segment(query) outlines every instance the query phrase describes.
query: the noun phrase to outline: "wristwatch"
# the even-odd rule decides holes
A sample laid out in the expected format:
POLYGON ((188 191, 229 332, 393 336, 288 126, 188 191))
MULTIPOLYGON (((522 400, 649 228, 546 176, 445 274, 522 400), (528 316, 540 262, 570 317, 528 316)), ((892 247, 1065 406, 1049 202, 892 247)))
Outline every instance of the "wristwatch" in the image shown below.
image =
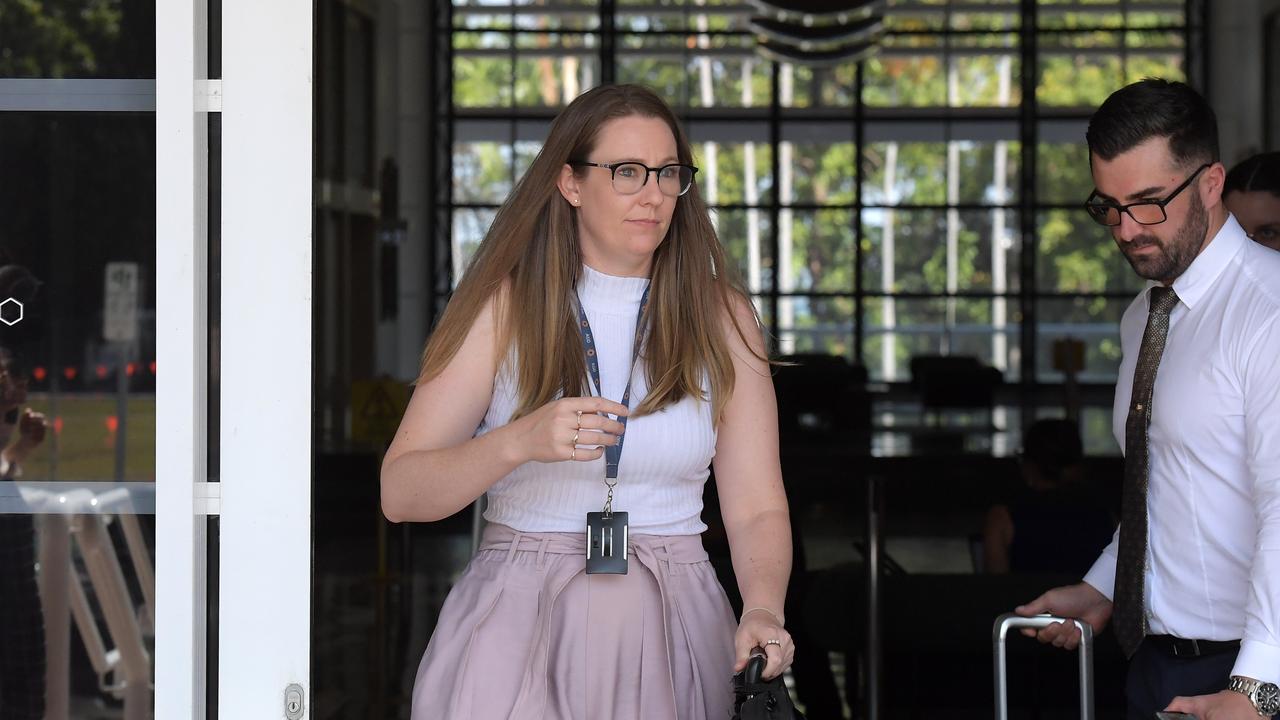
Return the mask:
POLYGON ((1276 684, 1263 682, 1255 679, 1241 676, 1231 676, 1228 689, 1245 695, 1253 704, 1259 715, 1266 717, 1273 716, 1280 712, 1280 688, 1276 684))

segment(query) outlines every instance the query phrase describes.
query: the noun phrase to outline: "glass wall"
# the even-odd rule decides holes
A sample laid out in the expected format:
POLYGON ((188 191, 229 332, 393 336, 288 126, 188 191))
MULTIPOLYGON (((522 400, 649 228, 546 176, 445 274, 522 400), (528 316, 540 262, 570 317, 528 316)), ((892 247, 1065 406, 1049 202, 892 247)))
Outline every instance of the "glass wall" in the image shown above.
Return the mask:
POLYGON ((767 61, 756 51, 749 4, 705 1, 533 2, 504 5, 455 0, 446 38, 453 58, 452 89, 436 108, 451 128, 452 190, 438 197, 455 280, 486 230, 495 210, 531 159, 555 111, 581 92, 603 81, 640 82, 655 88, 678 109, 695 145, 700 187, 714 209, 719 231, 768 321, 776 351, 837 353, 866 366, 871 380, 906 381, 910 356, 921 354, 970 354, 1001 370, 1007 382, 1061 382, 1049 351, 1057 338, 1081 338, 1088 348, 1082 382, 1111 383, 1118 365, 1117 319, 1138 283, 1105 234, 1077 209, 1091 188, 1083 137, 1088 115, 1105 96, 1126 82, 1148 76, 1187 78, 1187 10, 1183 2, 1038 3, 1032 16, 1015 0, 982 4, 887 2, 884 34, 874 55, 860 62, 813 67, 767 61))
POLYGON ((119 0, 0 4, 0 275, 0 551, 0 716, 18 718, 150 717, 152 704, 154 628, 155 334, 155 13, 152 1, 119 0))

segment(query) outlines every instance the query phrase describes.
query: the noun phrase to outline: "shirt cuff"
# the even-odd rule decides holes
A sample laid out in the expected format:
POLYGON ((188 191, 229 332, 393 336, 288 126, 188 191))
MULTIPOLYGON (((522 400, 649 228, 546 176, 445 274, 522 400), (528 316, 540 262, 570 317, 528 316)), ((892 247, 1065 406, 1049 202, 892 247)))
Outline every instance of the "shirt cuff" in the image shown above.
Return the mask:
POLYGON ((1109 600, 1113 600, 1116 568, 1116 557, 1104 551, 1084 577, 1084 582, 1092 586, 1109 600))
POLYGON ((1241 647, 1231 674, 1247 677, 1267 683, 1280 684, 1280 646, 1272 645, 1255 640, 1242 640, 1241 647))

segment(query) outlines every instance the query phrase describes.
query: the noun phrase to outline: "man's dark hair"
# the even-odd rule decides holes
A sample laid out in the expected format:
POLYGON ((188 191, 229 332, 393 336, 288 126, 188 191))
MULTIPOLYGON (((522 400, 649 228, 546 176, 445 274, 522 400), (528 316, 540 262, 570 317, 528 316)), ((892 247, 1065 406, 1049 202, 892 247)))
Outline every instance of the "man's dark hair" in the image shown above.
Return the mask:
POLYGON ((1236 165, 1227 173, 1223 189, 1223 195, 1236 191, 1246 192, 1261 191, 1280 197, 1280 152, 1268 152, 1254 155, 1236 165))
POLYGON ((1086 135, 1089 150, 1104 160, 1110 160, 1153 138, 1166 137, 1175 162, 1181 166, 1213 162, 1219 159, 1218 131, 1215 113, 1202 96, 1186 84, 1155 78, 1147 78, 1126 86, 1110 95, 1091 118, 1086 135))

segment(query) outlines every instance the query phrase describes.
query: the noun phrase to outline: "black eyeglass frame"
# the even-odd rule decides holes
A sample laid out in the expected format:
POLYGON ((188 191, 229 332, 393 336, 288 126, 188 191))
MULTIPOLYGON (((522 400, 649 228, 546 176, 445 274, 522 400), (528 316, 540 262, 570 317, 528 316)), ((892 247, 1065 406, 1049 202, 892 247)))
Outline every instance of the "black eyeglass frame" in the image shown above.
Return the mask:
POLYGON ((1084 204, 1087 214, 1100 225, 1107 227, 1118 227, 1122 221, 1121 213, 1126 213, 1138 224, 1146 226, 1157 225, 1167 221, 1168 217, 1165 208, 1171 202, 1197 178, 1200 173, 1215 164, 1211 162, 1203 164, 1182 183, 1163 199, 1157 200, 1143 200, 1122 205, 1112 202, 1094 200, 1098 195, 1098 190, 1094 190, 1084 204), (1161 219, 1154 222, 1144 222, 1138 219, 1129 209, 1137 206, 1155 206, 1159 208, 1161 215, 1161 219), (1117 210, 1117 221, 1113 223, 1106 222, 1106 213, 1112 209, 1117 210), (1099 208, 1103 210, 1102 214, 1095 213, 1094 208, 1099 208))
MULTIPOLYGON (((667 195, 671 197, 680 197, 687 193, 692 186, 699 168, 681 163, 672 163, 655 168, 636 161, 624 161, 613 163, 597 163, 583 160, 575 161, 571 160, 567 163, 572 166, 585 166, 609 169, 611 173, 611 184, 617 192, 615 181, 617 168, 627 165, 632 165, 644 168, 646 172, 644 180, 636 191, 631 193, 619 193, 626 195, 633 195, 639 193, 647 184, 650 174, 658 173, 673 167, 689 169, 690 173, 689 181, 676 196, 667 195)), ((660 180, 659 189, 661 190, 660 180)))

